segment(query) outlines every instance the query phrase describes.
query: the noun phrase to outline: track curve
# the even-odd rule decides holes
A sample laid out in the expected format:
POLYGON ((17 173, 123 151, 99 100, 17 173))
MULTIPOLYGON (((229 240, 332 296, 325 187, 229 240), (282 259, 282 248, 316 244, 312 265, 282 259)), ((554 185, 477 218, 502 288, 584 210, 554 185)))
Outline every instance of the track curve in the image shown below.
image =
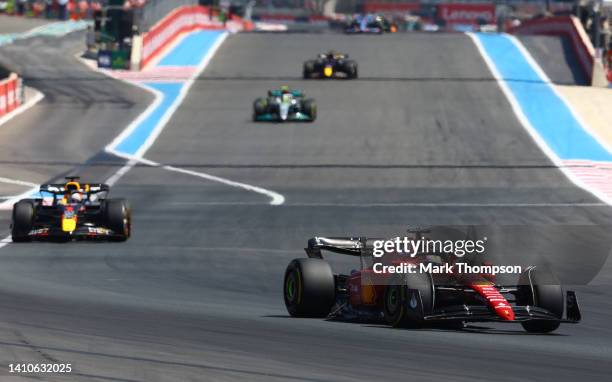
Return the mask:
MULTIPOLYGON (((361 36, 324 35, 275 35, 239 34, 228 38, 147 156, 151 160, 273 189, 288 198, 284 206, 270 206, 262 196, 158 168, 136 167, 119 181, 113 193, 129 198, 134 208, 134 237, 126 244, 12 245, 0 250, 0 362, 51 359, 75 364, 72 380, 153 381, 250 380, 344 381, 401 379, 430 380, 545 380, 606 379, 610 365, 610 293, 603 287, 612 285, 610 264, 605 266, 596 286, 578 288, 586 322, 575 326, 563 326, 556 335, 533 336, 503 325, 474 326, 465 331, 425 330, 393 330, 378 325, 288 318, 281 300, 281 280, 284 268, 312 235, 384 235, 402 233, 407 224, 549 223, 572 224, 600 224, 610 220, 612 211, 567 181, 525 133, 470 40, 458 34, 361 36), (271 125, 250 123, 250 104, 255 97, 285 82, 318 99, 319 119, 312 125, 271 125), (297 76, 303 60, 329 47, 348 52, 360 63, 360 81, 301 81, 297 76)), ((331 259, 338 271, 357 266, 345 259, 331 259)))

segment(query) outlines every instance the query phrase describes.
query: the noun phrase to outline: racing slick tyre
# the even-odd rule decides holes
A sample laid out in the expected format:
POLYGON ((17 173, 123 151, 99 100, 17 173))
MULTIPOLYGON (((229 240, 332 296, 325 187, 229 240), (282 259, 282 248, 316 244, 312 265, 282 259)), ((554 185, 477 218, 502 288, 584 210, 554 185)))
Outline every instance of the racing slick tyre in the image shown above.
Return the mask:
POLYGON ((31 200, 21 200, 15 204, 13 208, 11 230, 12 241, 16 243, 31 241, 29 234, 33 226, 35 214, 34 202, 31 200))
POLYGON ((303 70, 303 77, 304 79, 308 79, 312 78, 312 75, 314 71, 314 66, 315 66, 313 61, 307 61, 304 63, 303 70))
POLYGON ((125 241, 131 236, 131 210, 126 200, 122 199, 107 199, 104 204, 104 211, 108 227, 115 233, 114 241, 125 241))
POLYGON ((385 287, 383 313, 386 320, 392 327, 418 327, 423 325, 424 321, 424 315, 430 314, 433 309, 434 291, 432 277, 427 273, 415 273, 407 276, 399 277, 392 279, 390 284, 385 287), (420 293, 421 303, 419 304, 418 299, 420 293))
POLYGON ((302 258, 291 261, 286 270, 284 280, 284 299, 287 310, 292 317, 318 317, 322 318, 328 316, 336 300, 335 291, 335 283, 333 274, 330 265, 322 259, 302 258))
POLYGON ((356 79, 358 76, 358 70, 357 63, 353 61, 351 61, 346 63, 346 69, 347 77, 350 79, 356 79))
POLYGON ((308 99, 306 100, 305 100, 303 105, 304 111, 310 118, 310 122, 315 121, 317 116, 317 107, 315 101, 312 99, 308 99))
MULTIPOLYGON (((544 267, 533 267, 524 272, 519 279, 519 292, 517 298, 517 303, 524 306, 529 305, 545 309, 561 320, 564 309, 563 291, 559 281, 553 273, 548 269, 544 267)), ((520 323, 526 331, 532 333, 548 333, 557 329, 560 325, 560 321, 550 320, 528 320, 520 323)))
POLYGON ((254 108, 253 120, 257 122, 257 117, 258 117, 266 112, 266 107, 267 101, 263 98, 257 98, 254 102, 253 106, 254 108))

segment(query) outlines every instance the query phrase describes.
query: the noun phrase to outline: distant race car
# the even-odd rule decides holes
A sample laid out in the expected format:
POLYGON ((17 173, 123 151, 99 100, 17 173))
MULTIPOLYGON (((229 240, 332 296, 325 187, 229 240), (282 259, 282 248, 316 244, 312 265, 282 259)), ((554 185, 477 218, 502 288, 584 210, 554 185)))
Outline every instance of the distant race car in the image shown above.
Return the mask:
POLYGON ((109 186, 104 184, 81 184, 78 177, 68 177, 66 184, 49 184, 41 185, 40 190, 41 198, 35 199, 24 199, 16 203, 13 208, 11 230, 13 242, 48 241, 64 241, 93 239, 115 241, 126 241, 131 235, 131 211, 126 199, 108 199, 109 186))
POLYGON ((358 74, 358 69, 357 64, 354 60, 350 60, 348 54, 342 54, 332 51, 324 54, 320 54, 315 60, 309 60, 304 63, 303 70, 303 75, 304 79, 319 78, 336 78, 338 77, 352 79, 357 78, 358 74))
MULTIPOLYGON (((363 238, 336 238, 316 237, 309 240, 306 250, 308 258, 293 259, 287 267, 284 278, 284 301, 290 315, 296 317, 317 317, 338 318, 344 320, 365 320, 380 321, 395 327, 417 327, 427 325, 445 325, 459 329, 469 322, 493 321, 498 322, 519 322, 527 332, 545 333, 555 331, 562 322, 577 323, 582 319, 574 292, 567 291, 565 295, 555 276, 544 267, 528 267, 520 276, 516 286, 497 285, 489 274, 475 274, 465 277, 461 274, 439 274, 435 272, 397 273, 373 273, 373 239, 363 238), (329 264, 323 259, 322 250, 359 257, 362 265, 360 269, 347 274, 334 274, 329 264), (565 302, 566 314, 563 319, 565 302)), ((386 258, 387 264, 428 264, 437 265, 450 264, 454 261, 441 254, 412 257, 399 255, 386 258)))
POLYGON ((277 90, 268 90, 268 98, 257 98, 254 102, 253 108, 254 108, 253 121, 273 121, 277 122, 296 121, 311 122, 315 120, 317 115, 317 108, 314 99, 305 99, 303 93, 297 90, 291 90, 286 85, 277 90))
POLYGON ((363 15, 359 15, 353 18, 348 24, 345 29, 345 33, 350 34, 358 34, 360 33, 371 34, 394 33, 398 31, 397 25, 381 15, 367 14, 363 15))

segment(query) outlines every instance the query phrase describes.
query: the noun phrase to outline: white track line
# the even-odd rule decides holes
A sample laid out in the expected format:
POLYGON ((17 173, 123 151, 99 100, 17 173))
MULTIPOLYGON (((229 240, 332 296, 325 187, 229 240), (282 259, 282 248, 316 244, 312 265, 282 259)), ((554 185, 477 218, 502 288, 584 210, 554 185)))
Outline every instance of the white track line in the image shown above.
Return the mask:
MULTIPOLYGON (((509 203, 413 203, 409 202, 387 203, 333 203, 315 202, 307 203, 293 203, 285 204, 286 207, 336 207, 359 208, 405 207, 426 208, 524 208, 529 207, 529 208, 588 207, 608 206, 604 203, 509 203)), ((262 205, 262 203, 248 202, 172 202, 171 205, 198 206, 253 206, 262 205)))
MULTIPOLYGON (((516 116, 521 124, 538 146, 570 181, 577 186, 585 190, 607 204, 612 206, 612 200, 602 193, 589 187, 564 166, 563 162, 554 151, 552 151, 533 126, 524 113, 519 103, 501 75, 490 57, 474 33, 469 32, 465 33, 471 38, 475 45, 499 86, 509 102, 516 116)), ((537 66, 533 66, 534 70, 539 74, 543 74, 542 69, 537 66)), ((534 64, 536 62, 529 56, 525 56, 530 64, 534 64)), ((515 44, 519 44, 516 39, 510 40, 515 44)), ((545 81, 549 79, 544 75, 543 80, 545 81)), ((526 50, 518 48, 523 52, 526 50)), ((549 82, 547 86, 552 86, 549 82)))
POLYGON ((253 192, 263 195, 271 199, 270 200, 269 205, 282 205, 285 201, 285 197, 280 193, 260 187, 228 179, 205 173, 188 170, 155 162, 144 158, 139 158, 135 156, 130 156, 117 152, 109 152, 112 154, 128 160, 128 164, 118 171, 116 174, 122 171, 125 173, 130 169, 137 164, 143 164, 152 167, 160 168, 169 171, 197 177, 211 181, 253 192))
POLYGON ((550 79, 528 50, 525 47, 519 39, 512 35, 507 35, 510 40, 524 56, 526 60, 534 70, 554 92, 556 96, 560 99, 570 112, 570 113, 587 133, 593 137, 600 145, 608 151, 612 153, 612 147, 598 136, 584 120, 569 101, 565 98, 554 83, 550 79))
POLYGON ((5 239, 0 240, 0 248, 2 248, 6 246, 11 243, 12 243, 12 238, 10 235, 4 238, 5 239))
POLYGON ((13 179, 2 177, 0 177, 0 183, 4 183, 18 185, 30 187, 35 187, 39 186, 37 184, 25 181, 13 179))
POLYGON ((44 99, 44 94, 34 89, 30 88, 34 91, 34 95, 22 105, 16 109, 5 115, 0 118, 0 126, 1 126, 31 108, 43 99, 44 99))
MULTIPOLYGON (((31 189, 21 194, 8 199, 1 203, 0 204, 0 210, 11 210, 14 203, 21 199, 29 196, 34 192, 38 191, 39 185, 29 182, 0 177, 0 182, 21 185, 31 187, 31 189)), ((44 94, 35 89, 30 88, 35 94, 25 103, 8 114, 0 118, 0 126, 8 122, 31 108, 41 101, 45 97, 44 94)))
POLYGON ((38 192, 40 185, 39 187, 38 185, 28 190, 1 203, 0 204, 0 211, 12 210, 14 204, 18 202, 19 200, 32 197, 32 195, 38 192))
MULTIPOLYGON (((8 199, 1 203, 0 204, 0 210, 8 210, 12 209, 13 204, 22 198, 28 197, 34 192, 38 191, 39 185, 29 182, 5 178, 0 178, 0 182, 15 184, 31 187, 31 189, 21 194, 8 199)), ((0 127, 4 124, 33 107, 45 97, 44 94, 35 89, 29 88, 33 90, 34 94, 28 101, 15 110, 0 118, 0 127)))
POLYGON ((260 187, 220 177, 205 173, 187 170, 150 161, 144 158, 145 154, 154 143, 184 100, 195 81, 203 72, 216 52, 229 34, 224 32, 217 40, 189 79, 185 82, 176 100, 169 108, 157 124, 152 132, 143 143, 134 155, 127 155, 116 150, 123 140, 131 134, 159 105, 162 101, 163 95, 159 92, 144 85, 133 82, 129 83, 152 92, 155 96, 155 100, 148 108, 105 148, 105 152, 129 160, 126 164, 105 181, 111 186, 116 183, 138 163, 161 168, 171 171, 193 176, 264 195, 270 198, 270 205, 282 205, 285 201, 285 197, 277 192, 260 187))
POLYGON ((21 199, 30 195, 34 192, 38 191, 39 185, 37 184, 25 181, 13 179, 2 177, 0 177, 0 183, 4 183, 16 185, 29 187, 29 190, 19 195, 9 196, 0 197, 0 200, 4 200, 4 202, 0 203, 0 210, 11 210, 14 203, 21 199))

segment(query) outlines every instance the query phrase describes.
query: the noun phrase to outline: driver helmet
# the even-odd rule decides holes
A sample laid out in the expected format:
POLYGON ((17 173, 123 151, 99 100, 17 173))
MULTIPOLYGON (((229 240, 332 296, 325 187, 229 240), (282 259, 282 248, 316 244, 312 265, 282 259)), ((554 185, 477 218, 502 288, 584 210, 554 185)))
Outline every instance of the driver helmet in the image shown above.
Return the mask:
POLYGON ((71 196, 71 201, 74 202, 78 203, 83 201, 83 197, 82 193, 78 192, 73 192, 71 196))
POLYGON ((282 94, 288 94, 290 93, 290 89, 289 86, 284 85, 283 87, 282 85, 280 89, 282 94))

